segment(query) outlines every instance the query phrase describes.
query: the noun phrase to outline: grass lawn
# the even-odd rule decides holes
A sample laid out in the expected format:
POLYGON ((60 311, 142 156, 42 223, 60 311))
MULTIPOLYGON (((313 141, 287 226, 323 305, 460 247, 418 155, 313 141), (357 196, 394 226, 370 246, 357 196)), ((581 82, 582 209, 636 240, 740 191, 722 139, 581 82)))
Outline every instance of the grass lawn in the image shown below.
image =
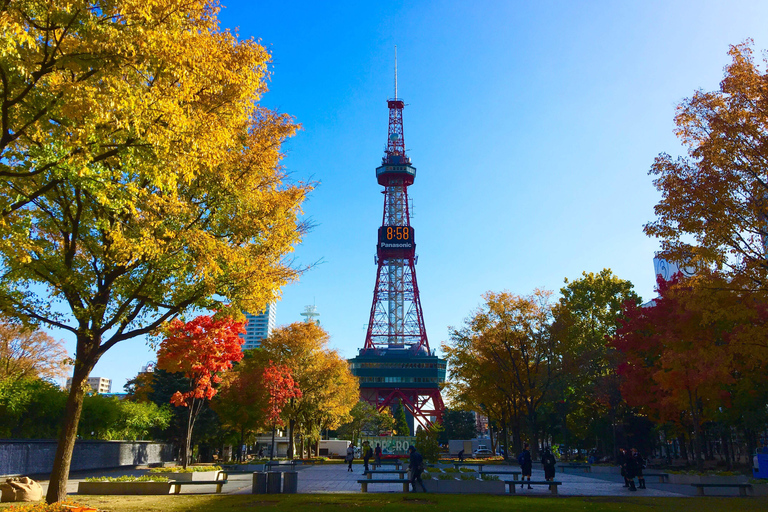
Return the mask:
MULTIPOLYGON (((768 498, 675 498, 529 497, 474 495, 408 495, 388 494, 306 494, 284 495, 185 495, 149 496, 69 496, 76 502, 110 512, 232 512, 238 510, 288 510, 292 512, 315 511, 334 511, 340 509, 353 509, 357 511, 421 511, 436 510, 448 512, 453 511, 502 511, 519 510, 527 512, 571 512, 576 511, 599 512, 675 512, 692 510, 698 512, 731 512, 768 511, 768 498)), ((10 504, 0 504, 0 511, 4 512, 10 504)))

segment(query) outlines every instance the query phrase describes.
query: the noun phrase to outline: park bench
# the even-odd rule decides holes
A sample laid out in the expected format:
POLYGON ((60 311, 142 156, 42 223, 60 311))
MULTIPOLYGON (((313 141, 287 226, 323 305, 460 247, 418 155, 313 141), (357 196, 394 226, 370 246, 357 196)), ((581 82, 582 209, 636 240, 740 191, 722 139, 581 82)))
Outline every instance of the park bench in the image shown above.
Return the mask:
POLYGON ((516 484, 535 485, 548 485, 549 489, 552 494, 558 494, 558 490, 557 487, 562 484, 562 482, 556 481, 532 481, 514 480, 510 481, 505 479, 504 483, 508 485, 510 494, 516 494, 516 484))
POLYGON ((485 470, 487 471, 481 471, 477 472, 482 476, 483 475, 512 475, 514 481, 519 479, 517 478, 521 475, 521 471, 491 471, 485 470))
POLYGON ((692 486, 697 488, 699 496, 704 496, 704 488, 738 488, 740 496, 747 496, 747 490, 751 495, 753 491, 752 485, 747 483, 734 483, 712 484, 693 483, 692 486))
POLYGON ((669 481, 669 474, 665 473, 649 473, 644 471, 643 474, 642 478, 649 477, 658 477, 660 482, 661 483, 665 483, 669 481))
POLYGON ((562 470, 569 469, 582 469, 587 473, 591 473, 591 466, 587 465, 579 464, 564 464, 559 466, 562 470))
POLYGON ((365 493, 368 492, 368 485, 373 484, 385 484, 402 483, 403 487, 403 492, 409 492, 409 485, 410 481, 407 479, 363 479, 361 480, 357 480, 357 483, 361 484, 361 492, 365 493))
POLYGON ((215 480, 203 481, 181 481, 175 480, 169 481, 174 494, 180 494, 181 487, 185 485, 216 485, 216 493, 221 493, 223 485, 227 483, 227 473, 223 471, 220 471, 215 480))
POLYGON ((460 466, 474 466, 478 467, 478 470, 481 471, 483 470, 483 466, 487 464, 483 463, 479 463, 459 462, 461 463, 457 462, 456 463, 452 463, 455 469, 459 469, 460 466))
POLYGON ((265 463, 265 469, 269 471, 269 468, 274 467, 280 468, 282 466, 290 466, 291 469, 295 469, 296 463, 294 459, 289 461, 269 461, 265 463))
POLYGON ((364 476, 365 474, 370 481, 374 475, 389 474, 399 474, 401 479, 405 479, 405 474, 409 472, 409 470, 405 468, 401 469, 395 470, 372 470, 364 471, 364 476))

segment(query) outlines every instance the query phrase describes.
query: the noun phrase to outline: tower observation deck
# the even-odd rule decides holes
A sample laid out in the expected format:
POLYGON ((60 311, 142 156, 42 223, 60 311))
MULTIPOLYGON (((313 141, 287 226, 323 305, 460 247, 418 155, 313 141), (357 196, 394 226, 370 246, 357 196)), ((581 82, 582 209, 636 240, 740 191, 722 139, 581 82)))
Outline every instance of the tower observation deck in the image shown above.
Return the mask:
POLYGON ((413 430, 414 422, 425 428, 442 419, 443 405, 440 390, 445 380, 446 362, 431 352, 424 323, 415 269, 417 260, 414 229, 410 221, 408 187, 414 183, 416 171, 405 152, 402 111, 404 107, 403 99, 395 98, 387 101, 389 112, 388 140, 381 166, 376 169, 377 182, 384 187, 384 205, 382 223, 378 230, 378 241, 376 249, 377 274, 365 343, 358 356, 349 360, 351 372, 359 378, 361 399, 382 410, 401 401, 413 430))

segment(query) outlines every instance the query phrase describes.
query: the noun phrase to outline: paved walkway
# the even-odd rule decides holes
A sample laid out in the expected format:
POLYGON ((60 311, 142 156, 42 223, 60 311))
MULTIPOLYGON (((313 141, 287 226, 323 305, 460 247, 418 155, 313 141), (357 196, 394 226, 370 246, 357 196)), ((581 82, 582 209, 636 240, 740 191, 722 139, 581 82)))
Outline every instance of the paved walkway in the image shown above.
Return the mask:
MULTIPOLYGON (((656 483, 651 481, 647 483, 649 489, 632 492, 622 486, 622 479, 619 475, 591 474, 576 474, 559 472, 556 476, 556 480, 561 481, 558 492, 564 496, 631 496, 670 497, 693 496, 696 490, 689 486, 656 483)), ((297 466, 298 473, 298 493, 361 493, 357 480, 364 478, 362 464, 353 464, 354 472, 348 472, 346 464, 322 464, 320 465, 297 466)), ((78 483, 89 476, 113 476, 146 474, 148 469, 121 469, 73 473, 68 483, 67 492, 76 495, 78 483)), ((228 483, 224 487, 223 494, 250 494, 252 489, 252 475, 248 474, 228 475, 228 483)), ((402 484, 401 483, 371 485, 368 492, 383 493, 402 493, 402 484)), ((545 486, 535 486, 531 491, 525 486, 522 490, 518 485, 515 495, 551 495, 545 486)), ((183 494, 206 494, 215 492, 215 486, 190 486, 181 489, 183 494)), ((532 478, 536 480, 544 480, 543 471, 534 468, 532 478)), ((500 466, 499 471, 515 471, 520 469, 514 466, 500 466)), ((45 493, 48 486, 47 479, 40 481, 45 493)), ((396 474, 383 476, 387 478, 399 478, 396 474)), ((504 475, 500 475, 501 480, 508 479, 504 475)))

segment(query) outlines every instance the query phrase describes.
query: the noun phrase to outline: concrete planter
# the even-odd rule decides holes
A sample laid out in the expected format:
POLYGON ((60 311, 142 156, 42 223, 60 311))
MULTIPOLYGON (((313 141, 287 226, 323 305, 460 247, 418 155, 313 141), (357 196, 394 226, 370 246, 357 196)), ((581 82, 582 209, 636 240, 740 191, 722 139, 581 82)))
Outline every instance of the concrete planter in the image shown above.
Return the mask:
POLYGON ((165 495, 170 493, 170 483, 166 482, 88 482, 84 481, 78 483, 78 494, 83 495, 165 495))
POLYGON ((505 494, 505 485, 503 481, 462 480, 444 480, 433 479, 424 481, 425 486, 428 492, 439 493, 466 494, 505 494))
POLYGON ((768 496, 768 484, 752 484, 753 494, 755 496, 768 496))
POLYGON ((264 471, 264 464, 243 464, 241 465, 234 465, 228 466, 224 469, 234 471, 249 471, 253 472, 264 471))
POLYGON ((676 484, 726 484, 747 483, 747 478, 742 475, 729 476, 707 475, 676 474, 669 474, 669 483, 676 484))
POLYGON ((597 474, 621 474, 621 468, 617 466, 601 466, 591 465, 591 472, 597 474))
POLYGON ((214 470, 212 471, 205 471, 181 473, 182 472, 165 472, 153 473, 153 475, 162 476, 174 481, 207 481, 216 480, 220 472, 219 470, 214 470))

